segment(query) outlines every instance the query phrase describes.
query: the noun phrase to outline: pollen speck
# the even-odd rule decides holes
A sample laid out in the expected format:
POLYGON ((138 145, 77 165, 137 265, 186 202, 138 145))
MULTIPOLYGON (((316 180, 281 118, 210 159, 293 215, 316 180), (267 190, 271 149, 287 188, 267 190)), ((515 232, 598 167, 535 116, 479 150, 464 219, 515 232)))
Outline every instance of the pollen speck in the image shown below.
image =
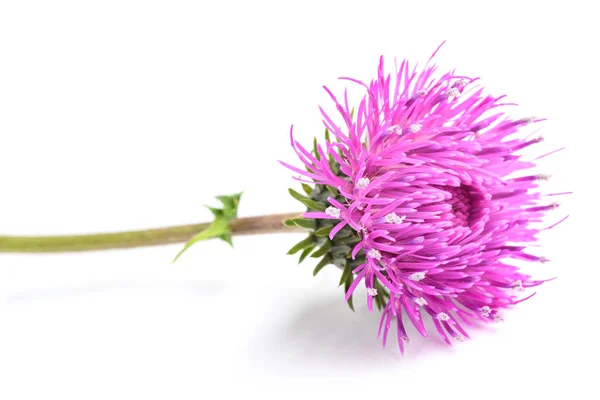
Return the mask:
POLYGON ((422 297, 420 297, 415 300, 415 303, 419 305, 419 306, 423 306, 428 305, 428 303, 426 299, 422 297))
POLYGON ((437 314, 436 319, 440 320, 441 321, 446 321, 450 320, 450 318, 447 313, 441 312, 437 314))
POLYGON ((415 133, 420 131, 422 129, 422 125, 417 123, 416 123, 409 125, 409 130, 411 133, 415 133))
POLYGON ((411 274, 409 277, 410 280, 415 281, 420 281, 425 278, 425 273, 423 272, 418 272, 411 274))
POLYGON ((326 214, 334 218, 339 218, 341 213, 341 210, 335 207, 331 206, 329 206, 325 211, 326 214))
POLYGON ((402 223, 406 216, 399 216, 395 213, 392 212, 392 213, 387 214, 384 219, 386 223, 394 224, 398 224, 402 223))
POLYGON ((376 249, 370 249, 367 253, 367 255, 371 258, 378 260, 380 260, 382 256, 380 252, 376 249))
POLYGON ((358 179, 356 186, 359 189, 363 189, 367 187, 370 183, 371 182, 369 178, 365 177, 358 179))

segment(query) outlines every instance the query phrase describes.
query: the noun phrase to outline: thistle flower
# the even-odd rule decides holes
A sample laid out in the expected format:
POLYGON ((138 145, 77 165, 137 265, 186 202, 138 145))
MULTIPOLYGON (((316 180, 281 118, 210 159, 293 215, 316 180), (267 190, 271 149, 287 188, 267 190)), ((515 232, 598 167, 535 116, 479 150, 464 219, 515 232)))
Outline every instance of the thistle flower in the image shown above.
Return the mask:
POLYGON ((521 151, 543 140, 526 134, 527 126, 542 120, 534 117, 512 118, 501 110, 501 98, 485 94, 473 79, 450 72, 435 78, 436 67, 428 62, 422 71, 410 70, 408 61, 403 61, 393 74, 386 74, 382 57, 376 78, 370 84, 344 77, 367 90, 355 113, 345 92, 341 102, 326 88, 341 117, 341 127, 322 109, 326 140, 309 151, 291 137, 292 146, 305 169, 282 163, 300 175, 305 196, 290 188, 290 194, 308 208, 301 219, 294 213, 237 218, 240 194, 216 197, 224 207, 208 207, 214 216, 213 222, 122 232, 59 236, 0 236, 0 252, 23 253, 83 251, 148 246, 187 242, 175 259, 197 242, 218 238, 232 244, 232 236, 276 232, 294 232, 281 224, 310 230, 309 236, 294 246, 288 253, 300 253, 300 262, 309 256, 321 259, 314 269, 313 275, 329 264, 339 266, 348 304, 353 309, 352 296, 359 284, 365 286, 368 310, 372 311, 374 303, 382 312, 379 334, 385 344, 394 318, 400 351, 409 339, 404 323, 404 313, 420 334, 427 337, 425 320, 430 319, 441 337, 449 344, 469 338, 461 322, 502 320, 501 311, 532 296, 522 298, 524 290, 544 283, 522 272, 514 264, 515 260, 547 262, 545 257, 532 254, 527 249, 541 229, 538 224, 547 212, 557 207, 538 192, 538 183, 548 179, 548 175, 529 172, 537 159, 527 160, 521 151))
POLYGON ((287 222, 314 229, 308 237, 290 250, 292 254, 302 250, 301 261, 309 255, 323 258, 315 269, 315 274, 327 264, 335 264, 343 270, 340 284, 345 284, 346 298, 352 308, 352 295, 358 285, 366 286, 368 310, 372 311, 374 301, 382 311, 379 333, 384 345, 395 317, 400 352, 409 339, 404 324, 403 311, 419 333, 427 338, 424 319, 431 318, 439 335, 451 346, 451 338, 460 341, 469 336, 460 323, 477 320, 487 322, 499 320, 501 311, 530 297, 519 298, 519 289, 530 288, 543 283, 521 272, 511 261, 518 260, 545 262, 545 258, 528 253, 527 245, 534 241, 540 229, 535 227, 547 211, 556 208, 537 191, 539 181, 548 176, 526 172, 536 164, 523 158, 520 151, 541 141, 542 137, 528 138, 523 132, 528 125, 542 120, 535 118, 512 118, 500 110, 502 97, 486 95, 473 79, 450 72, 435 78, 436 67, 429 61, 422 71, 410 70, 408 61, 403 61, 393 74, 385 74, 383 56, 379 64, 377 78, 369 84, 344 77, 367 90, 355 113, 345 92, 342 102, 325 86, 341 117, 342 127, 321 108, 326 130, 326 142, 309 151, 291 137, 292 145, 305 169, 282 163, 301 175, 306 196, 291 190, 292 195, 308 206, 304 218, 287 222))

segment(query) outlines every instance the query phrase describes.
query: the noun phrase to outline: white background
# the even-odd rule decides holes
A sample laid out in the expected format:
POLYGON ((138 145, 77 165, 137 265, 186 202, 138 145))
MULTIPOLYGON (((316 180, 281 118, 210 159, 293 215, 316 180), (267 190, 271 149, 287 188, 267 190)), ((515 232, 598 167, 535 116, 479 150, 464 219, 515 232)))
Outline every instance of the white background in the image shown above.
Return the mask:
POLYGON ((303 210, 285 191, 296 183, 276 159, 295 162, 287 134, 293 122, 299 140, 307 143, 322 132, 318 104, 331 108, 321 84, 341 89, 337 76, 353 76, 367 81, 375 76, 379 54, 425 62, 443 39, 448 41, 436 59, 444 71, 456 67, 461 73, 480 77, 492 94, 506 94, 521 106, 511 113, 549 117, 543 128, 547 148, 569 147, 544 161, 540 172, 554 172, 551 188, 576 191, 549 218, 550 223, 570 213, 568 221, 542 236, 542 251, 553 263, 531 266, 536 277, 560 277, 539 289, 537 296, 515 308, 498 327, 471 329, 473 340, 448 348, 437 340, 426 341, 415 336, 402 358, 393 342, 384 350, 375 335, 380 316, 366 311, 359 291, 357 313, 347 310, 334 266, 312 278, 313 261, 301 265, 284 253, 303 236, 294 234, 235 238, 235 250, 220 241, 199 244, 174 265, 170 263, 180 246, 69 255, 0 255, 0 399, 179 399, 224 398, 230 395, 261 398, 463 398, 598 398, 597 382, 593 382, 598 360, 598 212, 598 57, 596 16, 590 1, 536 2, 390 1, 386 2, 120 1, 1 1, 0 10, 0 234, 63 234, 146 228, 207 220, 211 216, 201 205, 212 202, 213 195, 245 191, 239 214, 245 216, 303 210))

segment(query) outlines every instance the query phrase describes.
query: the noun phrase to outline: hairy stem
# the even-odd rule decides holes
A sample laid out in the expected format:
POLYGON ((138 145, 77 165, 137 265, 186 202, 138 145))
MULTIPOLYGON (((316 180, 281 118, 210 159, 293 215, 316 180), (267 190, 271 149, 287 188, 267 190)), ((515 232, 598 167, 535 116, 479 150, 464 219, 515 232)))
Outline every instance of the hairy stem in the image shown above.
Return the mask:
MULTIPOLYGON (((186 242, 196 234, 208 227, 210 223, 193 224, 144 230, 81 235, 49 236, 0 236, 0 253, 44 253, 90 251, 110 249, 144 247, 186 242)), ((233 235, 248 235, 281 232, 297 232, 303 230, 299 228, 291 228, 283 225, 283 220, 298 217, 300 213, 287 213, 252 217, 240 218, 231 221, 230 226, 233 235)))

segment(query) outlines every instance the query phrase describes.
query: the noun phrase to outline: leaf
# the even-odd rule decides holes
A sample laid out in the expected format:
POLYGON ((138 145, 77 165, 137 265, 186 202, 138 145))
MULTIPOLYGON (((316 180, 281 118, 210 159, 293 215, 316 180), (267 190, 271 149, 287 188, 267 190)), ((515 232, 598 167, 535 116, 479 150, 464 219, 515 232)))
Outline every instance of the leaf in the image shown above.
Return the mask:
POLYGON ((339 190, 331 186, 327 185, 326 187, 328 191, 334 195, 334 197, 338 196, 339 194, 339 190))
POLYGON ((204 230, 197 234, 185 244, 182 250, 176 256, 173 261, 174 262, 190 247, 194 244, 200 241, 215 238, 219 238, 233 246, 230 225, 229 227, 229 222, 237 217, 239 203, 242 193, 236 193, 238 194, 217 196, 216 197, 223 205, 223 209, 210 206, 206 206, 215 217, 215 221, 204 230))
POLYGON ((320 155, 318 151, 318 146, 317 139, 318 138, 314 137, 313 146, 313 151, 314 155, 317 160, 320 160, 320 155))
POLYGON ((316 276, 320 270, 330 263, 331 259, 329 256, 326 256, 321 259, 321 260, 316 266, 313 271, 313 276, 316 276))
POLYGON ((326 205, 323 203, 317 202, 309 198, 304 196, 301 194, 290 188, 289 191, 290 195, 310 209, 321 211, 323 211, 326 209, 326 205))
MULTIPOLYGON (((347 293, 354 279, 352 275, 353 274, 349 274, 344 284, 344 289, 345 287, 344 293, 347 293)), ((354 311, 355 311, 353 304, 353 295, 351 295, 348 300, 347 303, 351 310, 354 311)))
POLYGON ((359 242, 363 238, 357 235, 352 237, 354 231, 350 228, 346 227, 341 230, 335 235, 336 239, 342 243, 346 243, 344 241, 355 237, 359 238, 359 242))
POLYGON ((242 193, 232 195, 224 196, 216 196, 217 199, 222 203, 224 207, 222 211, 224 216, 230 219, 236 218, 238 210, 239 203, 242 193))
POLYGON ((309 246, 314 243, 314 240, 311 234, 308 237, 303 240, 299 242, 290 249, 287 254, 290 255, 294 254, 303 249, 309 246))
POLYGON ((332 264, 339 268, 343 270, 347 264, 347 259, 345 258, 336 258, 332 256, 332 264))
POLYGON ((223 210, 209 206, 204 206, 209 209, 214 216, 218 218, 224 216, 223 214, 223 210))
POLYGON ((331 142, 330 135, 330 133, 328 129, 326 127, 325 132, 325 138, 327 142, 331 142))
POLYGON ((310 193, 311 195, 313 189, 312 188, 310 185, 303 183, 302 182, 302 187, 306 194, 310 196, 310 193))
POLYGON ((218 237, 228 243, 229 245, 233 247, 232 237, 230 233, 228 231, 228 233, 221 235, 218 237))
POLYGON ((230 230, 228 222, 225 218, 221 217, 216 219, 215 221, 204 230, 197 234, 188 241, 174 259, 173 262, 174 262, 188 249, 197 242, 213 238, 221 237, 224 235, 229 235, 229 230, 230 230))
POLYGON ((331 249, 332 245, 331 241, 328 240, 328 241, 323 244, 315 253, 313 253, 311 257, 316 258, 320 257, 324 255, 331 249))
POLYGON ((319 229, 314 232, 315 235, 321 237, 327 237, 331 231, 334 227, 333 225, 329 225, 331 226, 326 226, 319 229))
POLYGON ((336 235, 336 239, 340 244, 344 244, 352 247, 362 241, 362 238, 358 236, 354 237, 350 236, 343 237, 343 236, 340 238, 341 235, 336 235))
POLYGON ((309 255, 316 246, 317 245, 310 245, 310 246, 304 249, 299 259, 299 264, 309 255))
POLYGON ((286 220, 285 222, 287 226, 298 226, 303 228, 312 229, 316 228, 316 220, 312 219, 300 218, 294 218, 292 219, 286 220), (293 225, 288 225, 288 220, 292 224, 293 225))
POLYGON ((350 258, 352 249, 351 247, 343 244, 339 244, 334 246, 330 249, 330 253, 335 257, 343 257, 350 258))
MULTIPOLYGON (((332 157, 334 156, 329 156, 328 158, 328 162, 333 173, 337 175, 339 174, 340 170, 340 166, 337 161, 332 157)), ((343 159, 343 154, 341 154, 341 151, 338 150, 338 153, 340 153, 340 158, 341 156, 343 159)))
POLYGON ((348 265, 346 265, 344 269, 339 282, 339 286, 341 286, 346 281, 347 277, 352 275, 352 270, 350 266, 348 265))

